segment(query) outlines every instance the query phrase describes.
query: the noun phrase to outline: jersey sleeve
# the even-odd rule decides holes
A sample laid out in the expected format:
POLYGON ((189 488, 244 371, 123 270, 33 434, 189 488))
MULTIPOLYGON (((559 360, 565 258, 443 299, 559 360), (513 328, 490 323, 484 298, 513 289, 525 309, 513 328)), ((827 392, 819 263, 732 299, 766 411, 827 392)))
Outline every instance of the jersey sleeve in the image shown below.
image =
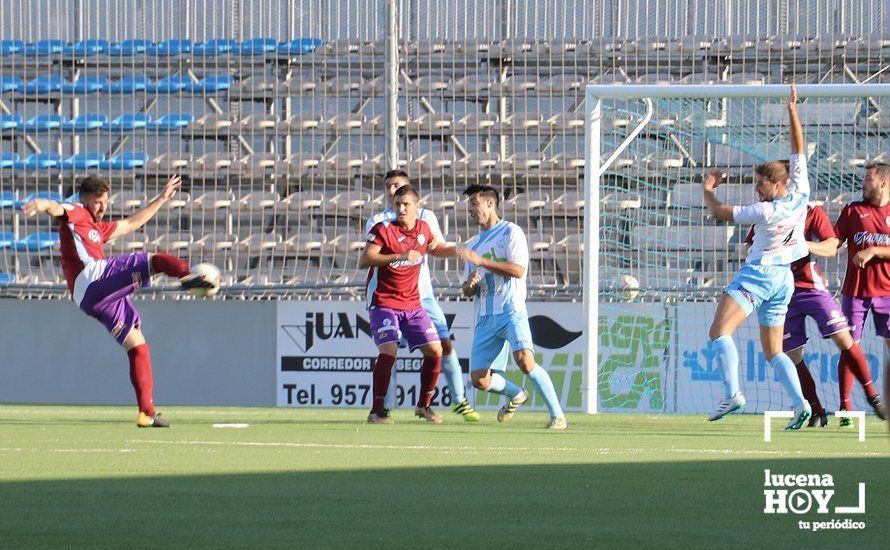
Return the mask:
POLYGON ((514 225, 511 229, 507 237, 507 262, 515 263, 527 269, 529 261, 529 251, 526 237, 522 229, 514 225))
POLYGON ((371 217, 366 221, 365 228, 365 234, 366 236, 370 235, 371 231, 374 227, 379 222, 376 215, 371 217))
POLYGON ((831 223, 825 210, 819 206, 815 206, 812 210, 812 234, 821 241, 838 237, 838 235, 831 223))
POLYGON ((744 243, 749 245, 753 244, 754 234, 755 234, 754 230, 754 226, 751 226, 745 238, 744 243))
POLYGON ((422 219, 428 224, 434 239, 444 243, 445 239, 440 227, 437 217, 431 210, 423 209, 422 219))
POLYGON ((119 224, 116 220, 111 222, 98 222, 97 224, 103 243, 107 243, 119 224))
POLYGON ((383 237, 383 231, 384 225, 381 223, 376 223, 371 229, 368 233, 367 238, 367 242, 383 247, 385 244, 385 240, 383 237))
POLYGON ((808 195, 810 194, 810 186, 808 178, 808 173, 805 154, 793 154, 790 156, 789 173, 789 182, 788 189, 793 192, 808 195))
POLYGON ((753 225, 767 221, 774 211, 775 206, 768 202, 761 202, 743 206, 732 206, 733 219, 736 223, 749 224, 753 225))
POLYGON ((840 239, 840 244, 846 242, 849 237, 848 230, 848 220, 850 212, 850 206, 849 204, 844 207, 835 224, 834 228, 836 236, 840 239))
POLYGON ((63 210, 63 215, 59 218, 74 223, 89 221, 92 221, 92 217, 86 209, 80 205, 68 203, 60 203, 63 210))

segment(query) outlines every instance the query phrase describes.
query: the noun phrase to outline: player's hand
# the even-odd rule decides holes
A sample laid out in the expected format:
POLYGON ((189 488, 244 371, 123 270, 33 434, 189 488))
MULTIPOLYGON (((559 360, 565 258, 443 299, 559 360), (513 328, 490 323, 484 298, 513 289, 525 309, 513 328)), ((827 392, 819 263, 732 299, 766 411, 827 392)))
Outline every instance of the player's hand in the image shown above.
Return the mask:
POLYGON ((723 183, 723 173, 719 171, 712 171, 706 175, 703 181, 703 189, 707 191, 713 191, 717 187, 723 183))
POLYGON ((414 262, 419 260, 423 257, 422 253, 416 250, 409 250, 405 256, 405 261, 414 262))
POLYGON ((482 278, 482 276, 479 270, 475 270, 469 278, 465 283, 465 286, 472 288, 478 285, 482 278))
POLYGON ((853 264, 857 267, 864 268, 868 262, 872 260, 875 256, 875 253, 872 248, 866 248, 861 250, 854 256, 853 260, 853 264))
POLYGON ((457 247, 457 254, 460 259, 467 261, 477 266, 481 266, 483 262, 483 258, 477 253, 473 250, 469 248, 465 247, 457 247))
POLYGON ((40 205, 41 199, 34 199, 22 205, 21 209, 25 216, 30 217, 37 215, 40 211, 40 205))
POLYGON ((176 174, 172 174, 169 178, 162 191, 161 196, 165 201, 172 199, 175 195, 177 190, 181 187, 182 183, 182 179, 180 175, 176 174))
POLYGON ((790 92, 788 104, 788 110, 795 110, 798 102, 798 93, 795 84, 792 83, 790 86, 790 92))

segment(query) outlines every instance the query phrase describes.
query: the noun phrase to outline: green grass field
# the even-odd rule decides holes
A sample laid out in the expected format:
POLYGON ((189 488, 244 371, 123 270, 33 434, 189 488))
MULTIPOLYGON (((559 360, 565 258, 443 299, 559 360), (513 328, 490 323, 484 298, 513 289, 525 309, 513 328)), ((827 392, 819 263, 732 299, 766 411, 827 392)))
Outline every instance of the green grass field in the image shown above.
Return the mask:
POLYGON ((558 547, 625 546, 744 547, 811 546, 888 547, 890 491, 890 442, 885 425, 869 418, 865 443, 857 441, 857 432, 831 427, 817 431, 783 432, 778 419, 772 443, 763 442, 763 416, 735 416, 711 425, 698 416, 570 415, 568 433, 545 432, 543 413, 521 411, 511 424, 499 425, 489 410, 478 425, 466 424, 449 414, 443 426, 428 425, 398 411, 395 427, 362 424, 365 411, 226 408, 165 408, 174 429, 137 430, 131 407, 61 407, 0 405, 0 547, 26 548, 45 546, 108 547, 135 546, 428 547, 558 547), (764 515, 764 468, 776 473, 831 473, 836 493, 828 515, 764 515), (801 531, 799 520, 820 521, 848 518, 866 522, 865 530, 801 531), (832 507, 856 505, 858 481, 867 483, 866 514, 839 516, 832 507), (250 423, 247 429, 219 429, 211 425, 223 422, 250 423))

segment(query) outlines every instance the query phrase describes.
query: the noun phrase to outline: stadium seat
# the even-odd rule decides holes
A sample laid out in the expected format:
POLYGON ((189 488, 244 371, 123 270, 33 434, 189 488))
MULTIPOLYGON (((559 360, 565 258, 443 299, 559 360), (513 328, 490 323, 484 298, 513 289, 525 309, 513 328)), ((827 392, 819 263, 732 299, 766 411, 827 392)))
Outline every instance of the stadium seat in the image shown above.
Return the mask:
POLYGON ((371 201, 371 196, 368 192, 361 191, 348 190, 336 194, 322 204, 323 209, 325 212, 337 215, 358 215, 362 213, 362 209, 371 201))
POLYGON ((215 56, 230 53, 238 49, 239 44, 236 40, 228 39, 213 39, 202 43, 195 45, 192 50, 193 55, 198 56, 215 56))
POLYGON ((4 249, 13 248, 17 240, 13 232, 0 232, 0 249, 4 249))
POLYGON ((0 93, 15 92, 19 90, 24 87, 24 81, 20 78, 16 77, 4 76, 0 76, 0 93))
POLYGON ((367 153, 361 152, 354 152, 348 151, 338 153, 326 159, 323 165, 321 166, 322 170, 328 171, 335 174, 354 174, 359 172, 368 161, 367 153))
POLYGON ((230 128, 238 121, 232 119, 230 115, 224 114, 209 114, 201 117, 194 121, 194 124, 190 124, 192 131, 199 132, 211 133, 230 128))
POLYGON ((238 157, 229 153, 211 153, 200 156, 192 165, 190 171, 191 175, 213 175, 220 171, 228 168, 238 161, 238 157))
POLYGON ((146 203, 146 197, 143 191, 126 190, 114 193, 110 197, 108 207, 111 213, 117 215, 128 215, 142 208, 146 203))
POLYGON ((149 48, 153 46, 153 41, 142 39, 128 39, 118 43, 112 44, 108 51, 108 54, 114 56, 131 56, 145 53, 149 48))
POLYGON ((69 132, 86 132, 105 129, 109 124, 109 120, 107 116, 103 114, 88 114, 77 116, 70 120, 64 121, 61 126, 61 130, 69 132))
MULTIPOLYGON (((15 208, 18 202, 18 193, 15 191, 7 191, 3 190, 5 191, 0 191, 0 209, 11 208, 15 208)), ((0 162, 2 162, 2 156, 0 156, 0 162)))
POLYGON ((239 240, 236 235, 225 233, 212 233, 202 237, 192 243, 189 247, 191 251, 201 254, 211 254, 215 252, 230 250, 234 248, 238 245, 239 240))
POLYGON ((313 53, 317 48, 321 47, 324 43, 321 39, 313 38, 299 38, 285 42, 278 46, 277 52, 288 55, 313 53))
POLYGON ((280 234, 272 232, 257 232, 249 235, 238 244, 238 249, 248 254, 256 255, 264 251, 273 249, 284 240, 280 234))
POLYGON ((0 56, 4 57, 22 52, 26 48, 26 43, 21 40, 0 40, 0 56))
POLYGON ((6 287, 11 286, 16 284, 17 280, 15 274, 11 273, 4 272, 0 272, 0 287, 6 287))
POLYGON ((542 169, 546 169, 558 171, 572 172, 576 172, 583 169, 585 165, 585 160, 582 152, 565 152, 563 153, 558 153, 547 162, 542 165, 542 169))
POLYGON ((243 119, 240 124, 245 131, 258 132, 264 132, 277 126, 281 121, 276 115, 250 115, 243 119))
POLYGON ((291 170, 295 171, 297 173, 304 173, 319 168, 324 161, 323 156, 319 154, 307 153, 297 153, 288 157, 287 162, 291 170))
POLYGON ((285 122, 279 125, 280 129, 293 132, 298 132, 315 129, 319 127, 323 121, 322 115, 309 113, 311 114, 301 114, 292 116, 285 122))
POLYGON ((187 250, 194 241, 194 236, 188 232, 172 232, 162 234, 147 243, 145 247, 146 251, 153 252, 173 252, 187 250))
POLYGON ((278 204, 279 209, 295 212, 301 212, 315 210, 321 208, 325 201, 324 193, 320 191, 297 191, 289 195, 278 204))
POLYGON ((488 75, 478 74, 476 75, 469 75, 462 78, 453 84, 451 90, 455 95, 459 95, 471 97, 476 96, 487 96, 494 84, 492 77, 488 75))
POLYGON ((27 83, 19 90, 22 94, 29 95, 38 95, 49 94, 61 91, 63 85, 67 84, 69 82, 61 77, 37 77, 27 83))
POLYGON ((164 175, 183 169, 189 165, 190 158, 183 155, 177 155, 170 153, 164 153, 146 162, 145 167, 146 171, 154 172, 164 175))
POLYGON ((147 129, 156 132, 168 132, 179 131, 189 126, 195 119, 194 114, 184 113, 173 113, 164 115, 153 121, 147 124, 147 129))
POLYGON ((62 161, 62 157, 59 153, 51 152, 36 153, 29 156, 23 160, 15 163, 15 168, 18 170, 27 171, 47 169, 51 169, 60 167, 62 161))
POLYGON ((124 114, 117 117, 108 125, 107 130, 114 132, 127 132, 134 131, 145 128, 152 122, 152 118, 150 115, 139 113, 135 113, 133 114, 124 114))
POLYGON ((343 114, 338 114, 333 116, 325 122, 325 127, 336 133, 345 133, 360 129, 367 120, 366 115, 359 113, 345 113, 343 114))
POLYGON ((68 158, 61 163, 61 168, 66 170, 83 171, 98 168, 102 162, 106 159, 105 154, 100 152, 86 152, 76 154, 68 158))
POLYGON ((421 203, 423 207, 435 212, 448 209, 454 209, 462 200, 462 196, 457 191, 433 191, 421 197, 421 203))
POLYGON ((196 83, 191 83, 186 87, 186 91, 193 93, 215 93, 227 90, 234 84, 235 80, 232 76, 226 75, 214 75, 205 77, 196 83))
POLYGON ((274 209, 280 201, 280 196, 277 192, 269 191, 255 191, 247 194, 239 199, 232 205, 232 209, 238 211, 252 212, 263 211, 270 209, 274 209))
POLYGON ((23 50, 24 55, 31 56, 48 56, 61 53, 69 45, 65 40, 52 39, 48 39, 29 44, 23 50))
POLYGON ((13 247, 17 252, 23 252, 40 251, 55 248, 59 245, 59 234, 52 232, 38 232, 30 234, 16 242, 13 247))
POLYGON ((61 53, 65 56, 89 56, 103 53, 107 53, 110 49, 110 44, 108 40, 100 39, 89 39, 79 41, 73 44, 65 46, 61 53))
POLYGON ((101 76, 92 76, 88 77, 83 77, 71 82, 66 81, 62 84, 61 89, 62 93, 69 94, 88 94, 107 90, 111 86, 111 82, 107 77, 101 76))
POLYGON ((112 158, 101 162, 99 168, 107 170, 129 170, 143 167, 148 160, 148 155, 143 152, 124 152, 112 158))
POLYGON ((516 112, 501 123, 500 127, 503 131, 522 132, 532 130, 539 127, 543 121, 543 116, 537 112, 516 112))
POLYGON ((255 38, 243 42, 236 52, 241 55, 265 55, 265 54, 277 51, 279 45, 277 40, 270 38, 255 38))
POLYGON ((107 251, 109 255, 117 255, 138 252, 145 249, 147 241, 146 236, 141 232, 137 232, 119 237, 107 243, 107 251))
POLYGON ((588 78, 575 74, 562 74, 555 75, 538 83, 536 90, 540 93, 552 95, 573 95, 583 88, 584 84, 588 78))
POLYGON ((111 94, 129 94, 146 91, 151 82, 150 78, 144 77, 129 77, 123 77, 109 85, 106 91, 111 94))
POLYGON ((154 94, 171 94, 178 93, 184 90, 193 83, 192 79, 186 76, 167 76, 155 82, 150 83, 145 87, 146 92, 154 94))
POLYGON ((406 129, 409 133, 412 132, 423 134, 431 133, 435 134, 440 133, 446 133, 454 123, 454 115, 451 113, 426 113, 407 122, 406 129))
POLYGON ((244 177, 262 177, 269 174, 287 173, 288 165, 286 161, 282 161, 281 156, 275 153, 257 153, 252 155, 247 155, 238 161, 233 167, 233 171, 244 177))
POLYGON ((37 115, 31 118, 25 123, 24 128, 25 132, 47 132, 55 130, 60 130, 67 119, 63 115, 47 114, 45 115, 37 115))
POLYGON ((339 234, 325 242, 322 247, 323 252, 327 254, 335 255, 351 254, 363 250, 367 241, 365 235, 361 233, 351 232, 343 234, 339 234))
POLYGON ((512 211, 521 215, 531 213, 536 210, 542 210, 550 201, 550 196, 546 192, 538 191, 527 191, 529 192, 520 193, 510 198, 504 205, 505 211, 512 211))
POLYGON ((548 206, 551 211, 558 214, 570 214, 576 216, 582 216, 585 205, 585 200, 584 193, 579 191, 571 191, 565 193, 561 196, 554 199, 548 206))
POLYGON ((5 152, 0 152, 0 169, 9 169, 14 168, 19 161, 19 156, 17 153, 5 152))
POLYGON ((455 125, 455 131, 459 133, 466 133, 471 134, 483 132, 490 130, 498 123, 499 119, 497 114, 493 113, 471 113, 460 118, 455 125))
POLYGON ((190 52, 194 44, 191 40, 185 39, 173 39, 155 44, 153 44, 145 49, 145 53, 149 55, 160 56, 176 56, 190 52))
POLYGON ((519 75, 509 77, 497 85, 497 90, 502 93, 509 94, 523 94, 534 93, 535 90, 538 84, 538 78, 531 75, 519 75))
POLYGON ((235 200, 234 192, 228 190, 223 191, 209 191, 202 193, 192 201, 193 208, 204 210, 212 210, 229 209, 235 200))
POLYGON ((321 233, 299 233, 288 238, 274 247, 273 251, 276 256, 305 256, 310 255, 321 250, 322 246, 326 243, 327 239, 325 235, 321 233))
POLYGON ((431 94, 444 91, 448 89, 451 81, 448 77, 441 75, 424 75, 414 78, 411 82, 405 83, 400 83, 409 94, 431 94))

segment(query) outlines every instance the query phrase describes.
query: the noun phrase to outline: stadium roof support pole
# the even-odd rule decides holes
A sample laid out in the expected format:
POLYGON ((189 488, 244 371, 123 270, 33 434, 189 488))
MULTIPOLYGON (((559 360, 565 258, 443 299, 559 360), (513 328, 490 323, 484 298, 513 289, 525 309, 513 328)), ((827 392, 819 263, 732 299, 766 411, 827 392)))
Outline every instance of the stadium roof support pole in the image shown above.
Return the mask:
MULTIPOLYGON (((583 295, 585 327, 584 333, 585 349, 582 376, 582 411, 589 414, 596 413, 598 409, 597 379, 598 375, 599 261, 600 188, 602 175, 608 166, 639 133, 652 113, 651 99, 760 98, 784 98, 789 96, 789 85, 680 85, 672 86, 650 85, 591 85, 586 87, 585 102, 585 205, 583 251, 583 295), (601 165, 602 99, 638 99, 647 103, 647 114, 638 126, 609 158, 605 165, 601 165)), ((804 84, 796 86, 800 98, 845 98, 890 97, 890 84, 804 84)))
POLYGON ((398 70, 399 14, 398 5, 401 0, 387 0, 386 13, 385 57, 384 62, 385 83, 384 92, 385 110, 384 114, 385 160, 385 170, 392 170, 398 168, 398 70))

